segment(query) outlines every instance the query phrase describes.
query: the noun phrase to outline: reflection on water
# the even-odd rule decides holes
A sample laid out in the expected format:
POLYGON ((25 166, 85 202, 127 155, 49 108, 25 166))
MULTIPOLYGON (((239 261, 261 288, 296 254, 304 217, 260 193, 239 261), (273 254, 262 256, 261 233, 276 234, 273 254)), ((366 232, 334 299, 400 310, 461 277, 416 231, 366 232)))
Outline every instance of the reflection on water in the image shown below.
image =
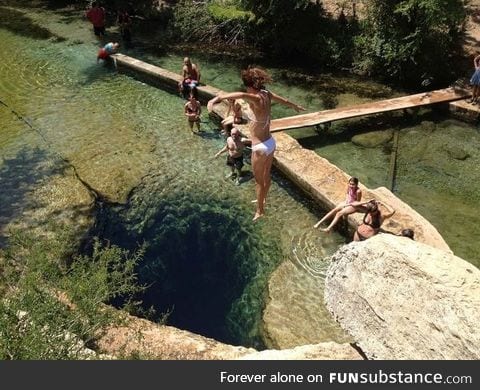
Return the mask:
MULTIPOLYGON (((188 131, 183 113, 183 101, 178 97, 149 86, 95 63, 97 44, 88 24, 82 20, 62 22, 62 17, 40 11, 29 16, 66 40, 54 42, 16 35, 0 27, 0 48, 3 53, 16 53, 3 57, 0 63, 0 99, 8 105, 0 109, 0 153, 1 157, 14 156, 23 148, 40 148, 61 156, 75 166, 78 174, 94 188, 115 202, 130 201, 125 205, 106 209, 97 232, 105 238, 123 247, 132 248, 146 241, 147 255, 139 270, 143 280, 151 286, 144 297, 146 305, 154 305, 158 312, 171 310, 170 320, 172 324, 231 342, 260 347, 264 346, 262 313, 268 297, 268 280, 277 267, 284 262, 292 262, 312 270, 344 240, 340 235, 320 235, 311 228, 321 213, 282 177, 275 173, 265 219, 252 225, 254 184, 250 174, 239 187, 224 178, 227 169, 224 159, 212 158, 225 142, 206 114, 202 116, 202 135, 196 136, 188 131), (26 128, 11 111, 12 108, 37 130, 26 128)), ((238 87, 238 69, 218 63, 209 64, 202 59, 202 68, 207 79, 215 74, 222 75, 214 84, 231 90, 238 87)), ((307 342, 338 340, 339 329, 326 312, 312 322, 298 318, 294 326, 311 327, 314 322, 327 330, 320 339, 314 337, 307 342)), ((302 273, 285 275, 312 290, 310 295, 318 297, 318 290, 323 288, 323 276, 302 273)), ((274 302, 281 312, 289 311, 288 301, 281 297, 274 302)), ((172 56, 162 60, 176 64, 181 64, 181 57, 172 56)), ((292 87, 291 92, 301 96, 301 89, 292 87)), ((8 197, 8 193, 0 192, 0 198, 8 197)), ((8 214, 8 220, 19 216, 8 214)), ((297 302, 301 307, 309 302, 297 302)))

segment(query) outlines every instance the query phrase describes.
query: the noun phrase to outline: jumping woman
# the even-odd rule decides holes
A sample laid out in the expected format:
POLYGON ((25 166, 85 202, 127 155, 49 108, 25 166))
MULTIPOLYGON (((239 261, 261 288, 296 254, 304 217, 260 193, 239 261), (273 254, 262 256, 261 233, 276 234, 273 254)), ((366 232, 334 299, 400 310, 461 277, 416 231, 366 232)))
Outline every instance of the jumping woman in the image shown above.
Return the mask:
POLYGON ((210 112, 213 110, 213 105, 218 103, 226 99, 243 99, 248 102, 250 109, 249 117, 250 121, 249 129, 252 142, 252 168, 256 184, 256 212, 253 219, 255 221, 265 215, 264 207, 266 199, 271 183, 271 178, 270 174, 276 143, 270 133, 271 107, 272 100, 281 103, 298 111, 306 110, 304 108, 289 101, 265 89, 265 85, 271 82, 271 78, 267 72, 257 67, 250 67, 241 72, 242 80, 246 88, 246 92, 221 93, 217 96, 209 101, 207 107, 210 112))

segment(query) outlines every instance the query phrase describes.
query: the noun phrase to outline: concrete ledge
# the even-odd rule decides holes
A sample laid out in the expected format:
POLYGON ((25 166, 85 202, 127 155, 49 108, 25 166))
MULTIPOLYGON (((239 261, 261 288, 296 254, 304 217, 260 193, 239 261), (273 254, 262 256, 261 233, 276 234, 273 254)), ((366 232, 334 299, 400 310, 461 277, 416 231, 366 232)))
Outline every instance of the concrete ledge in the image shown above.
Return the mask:
MULTIPOLYGON (((274 134, 277 145, 274 162, 275 166, 286 176, 316 201, 326 208, 330 208, 344 201, 346 184, 349 177, 346 173, 317 154, 313 151, 302 148, 296 140, 284 132, 279 132, 274 134)), ((398 198, 386 188, 370 189, 360 185, 366 199, 375 198, 392 206, 396 211, 395 215, 384 223, 384 229, 393 233, 397 233, 404 228, 414 228, 416 240, 431 246, 450 252, 450 248, 434 226, 413 209, 398 198)), ((130 73, 143 80, 149 81, 170 91, 177 91, 177 85, 181 80, 181 76, 163 69, 121 54, 116 54, 114 57, 119 71, 130 73)), ((204 103, 222 90, 208 86, 198 87, 200 100, 204 103)), ((350 228, 354 229, 361 223, 363 215, 355 214, 348 218, 350 228)), ((214 112, 220 117, 224 117, 227 104, 217 104, 214 112)), ((243 126, 243 131, 248 135, 248 126, 243 126)))
POLYGON ((452 116, 465 122, 477 124, 480 119, 480 107, 477 105, 473 105, 469 103, 465 100, 461 100, 449 103, 449 110, 452 116))

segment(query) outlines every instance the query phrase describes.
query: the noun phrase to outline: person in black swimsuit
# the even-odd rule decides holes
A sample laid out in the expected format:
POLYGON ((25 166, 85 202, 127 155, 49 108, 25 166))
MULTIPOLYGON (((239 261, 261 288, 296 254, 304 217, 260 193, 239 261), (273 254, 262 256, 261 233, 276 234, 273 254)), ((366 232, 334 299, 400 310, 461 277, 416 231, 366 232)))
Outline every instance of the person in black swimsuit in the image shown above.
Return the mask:
POLYGON ((392 207, 388 205, 375 200, 370 200, 365 206, 367 210, 363 218, 363 223, 358 226, 354 234, 353 241, 363 241, 377 234, 380 230, 380 228, 385 219, 390 218, 396 212, 392 207), (381 205, 383 205, 387 211, 386 213, 382 213, 379 207, 381 205))

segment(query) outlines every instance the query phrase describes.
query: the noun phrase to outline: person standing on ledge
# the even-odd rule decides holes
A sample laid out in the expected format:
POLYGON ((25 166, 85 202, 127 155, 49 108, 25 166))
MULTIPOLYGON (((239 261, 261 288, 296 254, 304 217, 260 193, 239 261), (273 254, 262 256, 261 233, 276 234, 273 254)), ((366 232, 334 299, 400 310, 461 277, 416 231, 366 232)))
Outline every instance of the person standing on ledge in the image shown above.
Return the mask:
POLYGON ((217 96, 209 101, 207 107, 210 113, 214 105, 226 99, 243 99, 247 101, 250 107, 249 120, 250 137, 252 141, 252 167, 253 173, 256 183, 256 210, 253 220, 254 222, 265 215, 265 205, 266 199, 271 183, 271 177, 270 173, 276 144, 270 132, 271 108, 271 100, 281 103, 298 111, 306 110, 304 108, 291 102, 284 98, 265 89, 265 85, 273 80, 265 70, 255 67, 250 67, 241 72, 242 80, 246 88, 246 92, 221 93, 217 96))
POLYGON ((93 26, 94 34, 99 38, 105 36, 105 25, 106 13, 104 8, 99 6, 98 2, 94 1, 90 9, 86 12, 86 16, 93 26))
POLYGON ((233 128, 230 135, 226 141, 226 145, 220 151, 215 154, 215 158, 225 152, 228 152, 226 164, 231 168, 231 173, 225 177, 235 179, 235 185, 240 185, 240 182, 242 174, 242 168, 244 164, 243 159, 243 154, 245 146, 244 140, 241 136, 241 132, 237 128, 233 128))
POLYGON ((470 80, 470 84, 472 85, 472 95, 470 100, 468 100, 468 103, 474 104, 478 104, 479 103, 480 93, 480 55, 478 55, 474 58, 474 62, 473 60, 475 70, 470 80))

